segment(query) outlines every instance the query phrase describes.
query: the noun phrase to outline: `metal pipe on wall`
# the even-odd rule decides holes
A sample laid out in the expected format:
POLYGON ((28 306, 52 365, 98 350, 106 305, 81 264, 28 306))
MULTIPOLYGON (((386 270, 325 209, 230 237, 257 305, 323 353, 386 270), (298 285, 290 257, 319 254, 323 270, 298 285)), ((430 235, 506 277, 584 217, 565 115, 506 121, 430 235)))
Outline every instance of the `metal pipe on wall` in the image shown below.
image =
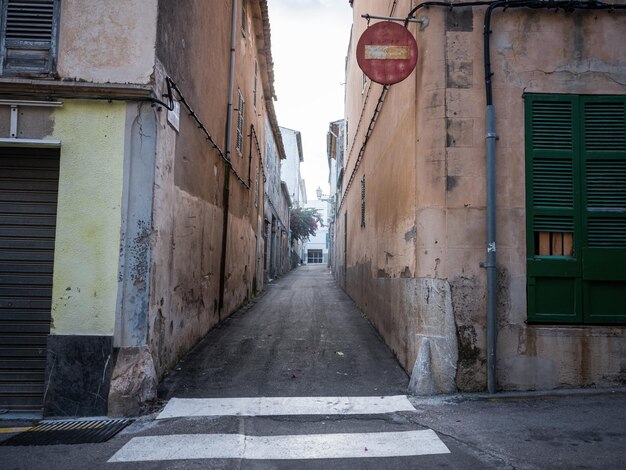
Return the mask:
MULTIPOLYGON (((231 157, 232 139, 233 103, 235 68, 236 35, 237 17, 237 0, 232 0, 231 35, 230 55, 228 99, 225 138, 225 157, 229 162, 231 157)), ((218 317, 221 322, 224 304, 225 282, 228 233, 229 200, 230 188, 230 166, 226 165, 225 170, 223 197, 223 224, 222 249, 220 267, 219 292, 218 317)))
POLYGON ((495 107, 493 106, 490 53, 490 27, 491 11, 507 1, 497 1, 490 4, 485 12, 484 23, 484 42, 483 46, 484 54, 485 82, 486 110, 486 211, 487 237, 487 258, 484 266, 487 272, 486 307, 487 351, 487 380, 488 392, 492 394, 496 393, 497 387, 496 351, 497 337, 497 300, 496 229, 496 130, 495 107))
POLYGON ((486 294, 487 300, 486 318, 487 322, 487 379, 488 391, 491 395, 496 392, 497 385, 496 374, 497 311, 496 248, 496 154, 495 109, 493 105, 488 105, 486 109, 486 199, 487 241, 487 258, 484 266, 487 272, 487 290, 486 294))

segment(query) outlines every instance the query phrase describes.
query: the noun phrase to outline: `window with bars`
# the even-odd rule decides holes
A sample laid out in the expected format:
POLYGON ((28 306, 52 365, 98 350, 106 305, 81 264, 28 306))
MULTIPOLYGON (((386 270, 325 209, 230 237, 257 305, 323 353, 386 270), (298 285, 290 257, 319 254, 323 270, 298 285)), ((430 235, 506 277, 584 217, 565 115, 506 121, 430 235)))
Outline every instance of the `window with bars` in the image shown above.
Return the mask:
POLYGON ((366 193, 365 186, 365 175, 363 175, 361 181, 361 228, 364 228, 366 224, 365 217, 365 197, 366 193))
POLYGON ((238 94, 237 117, 236 140, 236 149, 239 155, 242 155, 243 151, 243 144, 244 136, 243 132, 244 126, 244 119, 245 103, 241 92, 239 89, 238 94))
POLYGON ((259 197, 260 168, 261 164, 260 158, 256 169, 255 182, 255 199, 254 203, 256 208, 258 207, 259 197))
POLYGON ((55 71, 60 0, 0 0, 0 75, 9 76, 37 76, 50 74, 55 71))
POLYGON ((308 249, 307 252, 307 262, 310 264, 319 264, 323 263, 323 250, 319 249, 308 249))
POLYGON ((258 64, 255 60, 254 74, 253 91, 253 105, 256 110, 257 105, 257 101, 258 83, 258 64))
POLYGON ((530 321, 555 323, 626 324, 626 238, 626 96, 599 96, 526 94, 526 157, 528 316, 530 321))
POLYGON ((242 18, 241 31, 244 38, 247 34, 248 30, 247 7, 247 0, 242 0, 242 18))

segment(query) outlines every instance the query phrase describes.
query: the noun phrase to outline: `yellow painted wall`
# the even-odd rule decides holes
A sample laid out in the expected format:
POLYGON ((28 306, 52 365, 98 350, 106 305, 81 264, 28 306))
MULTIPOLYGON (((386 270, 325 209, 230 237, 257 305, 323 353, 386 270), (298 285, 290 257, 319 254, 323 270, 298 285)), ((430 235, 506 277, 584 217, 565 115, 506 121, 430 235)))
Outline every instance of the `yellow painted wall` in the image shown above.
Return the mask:
POLYGON ((54 114, 54 130, 49 138, 61 140, 61 153, 57 224, 54 266, 51 333, 67 335, 113 335, 114 329, 118 282, 124 149, 125 104, 120 102, 67 100, 54 114))

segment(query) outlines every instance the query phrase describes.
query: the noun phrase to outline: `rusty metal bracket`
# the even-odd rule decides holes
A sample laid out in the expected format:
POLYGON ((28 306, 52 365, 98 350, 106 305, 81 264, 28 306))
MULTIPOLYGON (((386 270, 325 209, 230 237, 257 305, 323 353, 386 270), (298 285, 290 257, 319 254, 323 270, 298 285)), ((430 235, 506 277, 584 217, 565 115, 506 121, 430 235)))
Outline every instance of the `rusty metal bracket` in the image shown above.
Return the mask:
POLYGON ((418 19, 412 18, 409 19, 405 18, 386 16, 379 16, 366 14, 362 14, 361 17, 365 18, 368 22, 372 19, 378 19, 383 20, 403 22, 408 21, 413 23, 417 23, 422 24, 426 22, 427 23, 429 19, 423 18, 418 19))

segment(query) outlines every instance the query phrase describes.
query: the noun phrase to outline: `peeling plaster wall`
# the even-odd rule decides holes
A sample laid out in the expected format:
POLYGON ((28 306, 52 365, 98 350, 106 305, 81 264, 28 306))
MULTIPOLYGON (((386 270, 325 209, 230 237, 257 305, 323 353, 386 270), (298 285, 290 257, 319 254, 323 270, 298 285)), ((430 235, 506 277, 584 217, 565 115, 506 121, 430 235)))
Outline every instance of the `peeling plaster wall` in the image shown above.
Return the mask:
MULTIPOLYGON (((524 141, 524 93, 625 94, 626 58, 618 46, 626 41, 623 13, 591 12, 560 13, 522 10, 495 13, 492 22, 492 54, 494 97, 496 112, 498 172, 497 198, 498 294, 498 372, 499 388, 507 390, 546 389, 595 385, 606 386, 624 383, 626 367, 621 359, 626 353, 625 329, 596 326, 534 326, 526 324, 526 265, 524 141)), ((455 294, 458 333, 466 372, 459 374, 459 387, 479 389, 484 355, 476 351, 484 348, 482 275, 475 265, 480 260, 468 254, 478 250, 484 211, 471 219, 465 215, 469 208, 481 208, 484 191, 483 162, 484 118, 476 113, 484 94, 482 78, 479 74, 482 64, 482 11, 474 8, 474 13, 456 11, 446 15, 447 91, 446 105, 448 169, 453 165, 456 185, 448 191, 448 259, 456 261, 448 269, 455 294), (474 74, 461 78, 460 70, 472 67, 474 74), (480 310, 466 308, 469 304, 480 306, 480 310)))
POLYGON ((65 100, 63 107, 54 111, 54 130, 48 138, 62 140, 52 300, 52 321, 51 334, 56 335, 112 335, 114 331, 120 241, 122 185, 124 154, 124 137, 126 113, 125 104, 120 102, 65 100))
MULTIPOLYGON (((427 18, 427 24, 408 26, 418 39, 419 55, 416 70, 406 81, 392 86, 338 218, 339 281, 347 273, 346 289, 379 330, 408 372, 421 351, 413 336, 423 332, 411 319, 423 317, 424 297, 408 293, 404 272, 416 286, 434 278, 447 283, 453 315, 458 356, 454 382, 462 392, 486 389, 485 271, 479 266, 485 257, 485 99, 483 66, 483 7, 447 10, 432 7, 420 10, 416 16, 427 18), (361 202, 359 180, 366 175, 366 228, 360 228, 361 202)), ((492 44, 493 87, 497 134, 497 213, 498 377, 500 389, 520 390, 624 384, 626 345, 623 327, 581 326, 530 326, 526 324, 526 281, 524 93, 626 94, 626 59, 619 45, 626 41, 623 13, 594 12, 556 13, 550 10, 495 10, 492 21, 492 44)), ((354 49, 365 23, 360 14, 390 15, 389 6, 364 0, 353 3, 355 22, 348 65, 346 111, 349 122, 346 179, 351 174, 359 147, 379 92, 371 95, 362 118, 360 114, 368 93, 361 93, 361 74, 354 57, 354 49)), ((410 1, 398 1, 396 11, 401 16, 411 8, 410 1)))
MULTIPOLYGON (((449 326, 454 324, 449 299, 450 289, 445 280, 441 281, 441 256, 431 249, 432 269, 417 271, 424 265, 418 263, 418 241, 428 237, 432 227, 420 217, 416 202, 425 187, 415 183, 420 178, 426 178, 430 186, 432 179, 418 168, 415 156, 420 137, 416 133, 416 71, 403 82, 393 85, 387 94, 375 129, 368 141, 366 151, 358 167, 356 160, 383 87, 368 80, 362 90, 362 73, 358 67, 354 55, 357 40, 367 24, 360 16, 364 12, 383 16, 408 11, 408 2, 399 2, 395 11, 375 1, 362 1, 354 4, 355 22, 347 68, 347 82, 356 86, 349 87, 346 100, 348 123, 346 143, 344 188, 352 178, 351 187, 346 191, 337 219, 337 253, 338 277, 342 286, 345 273, 347 291, 381 334, 407 372, 412 371, 423 339, 431 337, 433 370, 439 392, 453 391, 456 365, 456 337, 450 335, 449 326), (429 283, 442 283, 439 288, 426 295, 429 283), (361 195, 363 177, 365 182, 364 208, 361 195)), ((432 161, 438 156, 430 153, 427 158, 432 161)), ((408 27, 415 34, 415 25, 408 27)))
MULTIPOLYGON (((263 176, 256 182, 256 169, 261 158, 250 132, 253 125, 262 152, 265 147, 265 106, 263 68, 259 66, 256 108, 253 99, 255 62, 260 63, 259 54, 263 33, 254 29, 257 24, 252 18, 260 18, 259 5, 249 2, 247 34, 241 32, 242 14, 238 15, 233 108, 237 108, 237 91, 241 90, 245 103, 243 150, 240 154, 235 148, 237 112, 233 112, 231 163, 244 184, 231 171, 228 194, 224 191, 226 163, 181 105, 179 132, 169 125, 165 109, 157 115, 156 169, 154 187, 152 260, 148 328, 148 341, 158 376, 162 377, 188 350, 212 328, 255 295, 261 284, 257 278, 260 218, 263 212, 263 176), (225 196, 228 200, 224 302, 221 312, 219 306, 225 196)), ((230 45, 231 2, 219 2, 208 7, 205 1, 193 0, 175 3, 163 0, 158 2, 159 16, 155 78, 159 94, 165 91, 165 76, 171 77, 221 150, 225 151, 230 45)))
POLYGON ((155 54, 157 8, 157 0, 118 0, 111 2, 104 2, 100 0, 62 0, 61 5, 60 32, 59 39, 57 72, 61 78, 99 83, 149 83, 153 73, 155 54))
POLYGON ((126 103, 82 100, 64 100, 62 108, 55 108, 51 115, 52 131, 46 138, 61 140, 59 187, 52 294, 51 331, 47 341, 46 382, 43 407, 44 416, 91 416, 107 414, 107 398, 113 362, 113 335, 115 329, 122 213, 122 202, 125 150, 124 146, 126 111, 126 103))

